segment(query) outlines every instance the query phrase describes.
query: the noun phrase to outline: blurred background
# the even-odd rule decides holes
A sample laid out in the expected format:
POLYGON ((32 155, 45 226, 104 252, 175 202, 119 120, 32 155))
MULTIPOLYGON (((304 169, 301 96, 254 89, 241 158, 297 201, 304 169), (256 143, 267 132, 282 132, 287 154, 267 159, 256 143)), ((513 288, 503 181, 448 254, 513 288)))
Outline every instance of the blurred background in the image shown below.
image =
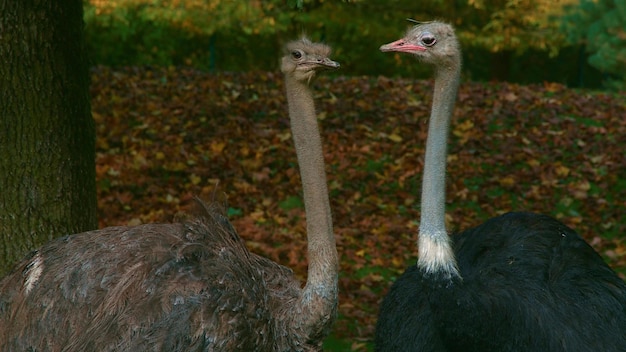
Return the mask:
POLYGON ((438 19, 455 25, 464 50, 464 79, 474 81, 505 81, 524 84, 548 82, 562 83, 569 87, 620 90, 626 86, 626 1, 619 0, 312 0, 87 0, 85 6, 86 35, 91 64, 116 67, 129 65, 188 66, 205 71, 277 71, 277 53, 285 42, 303 34, 314 40, 324 41, 333 46, 335 58, 342 63, 341 75, 375 75, 415 77, 426 73, 427 65, 402 65, 412 57, 405 55, 384 55, 377 50, 380 45, 400 38, 410 25, 405 19, 410 18, 422 21, 438 19))
POLYGON ((92 111, 97 128, 98 215, 101 227, 167 221, 179 210, 185 212, 193 194, 209 199, 216 183, 229 199, 231 220, 252 251, 290 267, 303 282, 306 277, 304 212, 290 137, 278 60, 283 44, 302 35, 330 44, 342 69, 322 74, 315 82, 316 104, 322 124, 334 225, 341 260, 339 318, 324 346, 327 351, 370 351, 379 302, 389 286, 416 258, 415 238, 419 206, 421 161, 432 94, 432 72, 409 55, 380 53, 379 45, 400 39, 411 25, 406 18, 422 21, 442 20, 454 25, 463 47, 464 65, 456 116, 451 135, 447 209, 452 229, 466 229, 508 210, 529 210, 549 214, 579 231, 621 276, 626 273, 626 223, 622 220, 626 203, 626 178, 623 147, 626 141, 626 0, 89 0, 84 3, 87 47, 92 67, 92 111))

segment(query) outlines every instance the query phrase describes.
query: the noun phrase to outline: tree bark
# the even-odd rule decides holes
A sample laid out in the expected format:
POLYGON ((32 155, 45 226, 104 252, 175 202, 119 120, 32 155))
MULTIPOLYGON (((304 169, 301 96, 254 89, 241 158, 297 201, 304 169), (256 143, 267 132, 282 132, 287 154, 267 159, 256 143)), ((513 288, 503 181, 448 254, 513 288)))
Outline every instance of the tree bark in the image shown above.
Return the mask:
POLYGON ((19 260, 28 252, 55 237, 96 228, 95 143, 95 128, 90 109, 88 64, 84 47, 82 2, 78 0, 57 1, 35 0, 0 0, 0 112, 0 274, 5 274, 15 261, 19 260))

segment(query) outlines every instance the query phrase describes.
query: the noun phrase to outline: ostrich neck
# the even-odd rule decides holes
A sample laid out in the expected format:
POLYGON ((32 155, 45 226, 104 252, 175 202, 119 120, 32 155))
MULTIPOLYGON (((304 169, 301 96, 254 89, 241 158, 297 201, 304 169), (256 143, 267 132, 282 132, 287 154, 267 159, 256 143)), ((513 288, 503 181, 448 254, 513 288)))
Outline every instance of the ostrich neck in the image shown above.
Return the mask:
POLYGON ((458 276, 458 271, 450 241, 445 225, 445 187, 447 148, 447 141, 450 121, 453 113, 460 77, 460 61, 457 65, 452 65, 448 67, 439 67, 436 71, 432 106, 427 139, 423 175, 421 209, 421 216, 418 242, 419 250, 418 266, 427 273, 444 273, 447 277, 458 276))
POLYGON ((301 298, 301 304, 302 314, 299 318, 313 330, 325 329, 334 318, 336 309, 338 260, 327 188, 321 138, 317 121, 312 93, 307 84, 298 81, 287 74, 285 80, 291 128, 299 165, 303 189, 303 193, 306 217, 308 256, 309 261, 307 282, 301 298))

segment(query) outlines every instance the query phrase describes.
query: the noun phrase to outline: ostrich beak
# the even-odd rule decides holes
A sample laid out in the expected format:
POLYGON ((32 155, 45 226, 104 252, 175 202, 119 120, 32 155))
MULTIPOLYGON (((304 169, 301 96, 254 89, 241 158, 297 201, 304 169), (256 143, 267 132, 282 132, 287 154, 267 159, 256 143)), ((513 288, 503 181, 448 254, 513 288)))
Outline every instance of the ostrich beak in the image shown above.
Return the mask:
POLYGON ((336 69, 340 67, 339 63, 328 58, 324 57, 325 58, 320 58, 310 59, 305 62, 301 63, 300 66, 305 67, 309 69, 336 69))
POLYGON ((330 69, 336 69, 340 67, 340 64, 337 62, 327 58, 324 58, 320 64, 321 65, 326 67, 330 69))
POLYGON ((381 46, 380 49, 383 52, 399 52, 414 53, 418 51, 423 51, 427 50, 425 47, 413 44, 409 42, 405 37, 401 39, 381 46))

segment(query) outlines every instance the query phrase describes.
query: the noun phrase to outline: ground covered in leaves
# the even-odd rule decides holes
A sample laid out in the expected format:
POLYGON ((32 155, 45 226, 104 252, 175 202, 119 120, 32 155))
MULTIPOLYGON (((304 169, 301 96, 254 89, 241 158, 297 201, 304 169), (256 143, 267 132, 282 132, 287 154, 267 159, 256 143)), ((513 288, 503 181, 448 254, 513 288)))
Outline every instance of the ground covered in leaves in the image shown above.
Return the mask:
MULTIPOLYGON (((306 255, 305 219, 295 152, 292 143, 281 74, 271 72, 210 74, 187 69, 130 68, 115 70, 99 66, 92 71, 92 108, 97 127, 97 172, 100 227, 120 225, 173 221, 179 213, 190 210, 194 196, 212 200, 215 189, 228 200, 230 218, 250 249, 291 268, 306 281, 306 255)), ((550 214, 580 232, 619 272, 626 272, 626 220, 626 94, 606 94, 571 90, 556 84, 527 86, 499 83, 463 83, 460 90, 449 144, 447 202, 449 228, 454 231, 477 225, 488 218, 511 210, 526 210, 550 214)), ((340 291, 340 318, 332 335, 350 341, 349 348, 362 351, 373 335, 378 303, 393 280, 416 260, 416 237, 423 155, 432 91, 432 81, 377 77, 321 77, 313 83, 323 136, 329 188, 338 248, 341 258, 340 291)))

